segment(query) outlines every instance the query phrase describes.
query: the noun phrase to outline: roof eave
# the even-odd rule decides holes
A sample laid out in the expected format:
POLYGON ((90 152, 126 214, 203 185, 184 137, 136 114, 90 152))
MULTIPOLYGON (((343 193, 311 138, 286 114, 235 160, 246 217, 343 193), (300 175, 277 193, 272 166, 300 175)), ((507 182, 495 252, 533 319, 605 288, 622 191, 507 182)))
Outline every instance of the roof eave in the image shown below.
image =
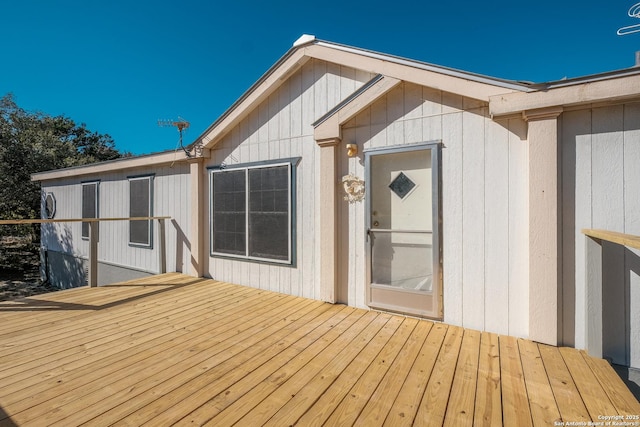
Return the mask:
POLYGON ((327 61, 355 68, 454 93, 488 102, 490 96, 504 93, 528 91, 532 90, 528 84, 494 78, 438 66, 426 63, 315 39, 310 37, 303 43, 296 42, 292 48, 271 67, 234 103, 193 142, 202 143, 204 147, 211 148, 234 126, 238 124, 248 112, 275 91, 286 78, 298 70, 311 58, 327 61))
MULTIPOLYGON (((31 181, 45 181, 98 174, 125 170, 151 166, 158 166, 175 163, 194 161, 194 158, 187 158, 181 151, 175 150, 118 159, 91 164, 35 173, 31 175, 31 181)), ((197 158, 208 157, 208 151, 205 151, 197 158)))
POLYGON ((613 72, 564 81, 548 83, 544 88, 534 92, 525 94, 519 93, 502 94, 491 97, 489 105, 490 114, 494 116, 503 116, 522 113, 528 110, 534 110, 552 107, 574 107, 595 104, 627 101, 640 98, 640 70, 622 70, 617 72, 613 72))

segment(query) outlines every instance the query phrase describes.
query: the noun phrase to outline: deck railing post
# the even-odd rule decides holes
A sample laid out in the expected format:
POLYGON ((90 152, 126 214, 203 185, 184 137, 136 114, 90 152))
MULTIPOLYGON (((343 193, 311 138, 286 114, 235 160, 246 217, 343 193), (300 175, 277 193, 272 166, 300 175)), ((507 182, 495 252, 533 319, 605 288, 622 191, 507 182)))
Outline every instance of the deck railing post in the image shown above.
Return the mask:
POLYGON ((603 274, 602 245, 602 241, 585 235, 586 242, 585 243, 586 261, 585 265, 586 287, 586 314, 585 318, 586 334, 586 349, 589 355, 595 357, 602 358, 603 336, 602 337, 603 328, 602 307, 603 303, 602 274, 603 274))
POLYGON ((158 224, 159 242, 158 246, 159 266, 159 274, 166 273, 166 241, 165 224, 165 220, 161 218, 162 219, 158 219, 158 224))
POLYGON ((98 252, 99 230, 99 222, 93 221, 89 223, 89 254, 88 283, 89 287, 96 287, 98 282, 98 274, 97 270, 98 264, 98 252))

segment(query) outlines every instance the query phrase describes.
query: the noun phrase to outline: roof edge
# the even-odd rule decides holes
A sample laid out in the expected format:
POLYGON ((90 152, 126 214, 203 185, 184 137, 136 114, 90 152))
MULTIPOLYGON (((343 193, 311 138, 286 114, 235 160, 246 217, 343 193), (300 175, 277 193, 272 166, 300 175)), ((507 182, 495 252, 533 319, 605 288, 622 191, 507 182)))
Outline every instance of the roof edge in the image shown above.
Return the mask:
POLYGON ((222 122, 233 113, 237 107, 250 97, 250 95, 272 75, 276 70, 296 53, 300 49, 313 42, 312 41, 303 45, 291 48, 275 63, 255 82, 208 127, 191 143, 191 145, 200 142, 202 142, 205 147, 211 141, 205 141, 205 137, 209 134, 222 122))
POLYGON ((179 150, 171 150, 162 152, 122 158, 84 165, 75 166, 31 174, 31 181, 44 181, 108 172, 137 168, 143 166, 154 166, 166 164, 187 162, 193 160, 180 155, 179 150))
POLYGON ((396 63, 407 66, 463 79, 505 88, 506 89, 521 91, 531 91, 534 84, 526 82, 504 79, 457 69, 395 55, 383 53, 367 49, 321 40, 316 40, 313 44, 332 48, 348 52, 364 55, 373 58, 396 63))

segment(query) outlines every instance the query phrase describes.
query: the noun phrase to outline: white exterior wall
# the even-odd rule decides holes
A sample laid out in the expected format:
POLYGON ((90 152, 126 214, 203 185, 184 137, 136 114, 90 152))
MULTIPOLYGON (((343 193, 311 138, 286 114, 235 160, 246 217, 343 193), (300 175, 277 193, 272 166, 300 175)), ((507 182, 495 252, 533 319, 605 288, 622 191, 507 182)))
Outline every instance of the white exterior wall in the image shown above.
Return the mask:
MULTIPOLYGON (((205 275, 220 280, 305 297, 318 299, 320 295, 318 257, 320 240, 318 235, 319 175, 319 148, 313 137, 313 123, 374 76, 370 73, 317 60, 310 60, 301 69, 294 73, 272 94, 215 145, 207 166, 219 165, 223 162, 229 166, 251 162, 273 160, 296 157, 302 158, 297 168, 296 243, 296 262, 294 267, 208 256, 205 265, 205 275)), ((210 254, 210 240, 209 183, 207 174, 206 182, 205 251, 210 254)))
MULTIPOLYGON (((190 257, 188 237, 191 205, 189 187, 189 165, 177 164, 172 167, 143 168, 93 176, 87 176, 42 182, 42 193, 54 192, 56 200, 56 219, 75 218, 82 218, 82 182, 99 180, 98 201, 98 216, 104 218, 110 217, 119 218, 129 216, 129 186, 128 177, 154 174, 153 191, 153 216, 172 216, 171 220, 165 220, 167 260, 167 271, 186 271, 190 257)), ((98 246, 98 261, 152 273, 159 272, 158 231, 158 222, 154 220, 153 249, 129 246, 129 229, 127 221, 100 221, 100 234, 98 246)), ((81 238, 81 222, 72 223, 55 223, 42 225, 42 246, 49 250, 86 258, 88 254, 89 242, 81 238)))
MULTIPOLYGON (((343 150, 338 151, 339 175, 352 174, 364 178, 364 150, 370 148, 442 140, 443 248, 443 275, 444 321, 449 324, 523 337, 528 336, 528 157, 525 122, 520 119, 493 121, 489 118, 486 105, 473 100, 416 85, 405 83, 394 89, 343 127, 343 143, 357 143, 359 148, 358 157, 348 158, 343 150)), ((359 307, 365 307, 366 247, 364 203, 349 204, 343 201, 339 214, 339 259, 343 260, 338 273, 342 286, 339 293, 340 300, 359 307)))
MULTIPOLYGON (((563 328, 565 344, 585 349, 585 317, 593 314, 586 312, 585 289, 585 237, 580 231, 585 228, 602 229, 636 235, 640 235, 640 103, 628 104, 566 112, 562 114, 563 288, 563 328)), ((605 242, 603 246, 603 353, 617 363, 640 368, 640 251, 605 242)))

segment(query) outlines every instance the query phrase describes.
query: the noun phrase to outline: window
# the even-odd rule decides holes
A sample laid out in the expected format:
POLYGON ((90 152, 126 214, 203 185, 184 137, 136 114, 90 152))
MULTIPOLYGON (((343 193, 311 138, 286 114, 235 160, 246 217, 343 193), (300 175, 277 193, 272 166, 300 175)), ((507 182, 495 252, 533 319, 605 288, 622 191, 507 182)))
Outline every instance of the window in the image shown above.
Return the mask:
POLYGON ((275 163, 246 165, 225 169, 214 169, 210 171, 211 205, 211 254, 262 261, 291 264, 293 259, 293 244, 294 216, 292 210, 295 192, 291 190, 294 181, 297 159, 275 163))
MULTIPOLYGON (((133 177, 129 178, 129 184, 130 188, 129 197, 129 217, 148 217, 152 216, 152 188, 153 176, 144 176, 142 177, 133 177)), ((135 221, 129 221, 129 244, 137 246, 152 247, 152 220, 137 220, 135 221)))
MULTIPOLYGON (((88 182, 86 183, 82 183, 82 218, 98 218, 98 182, 88 182)), ((89 222, 82 222, 82 238, 87 239, 89 238, 89 222)))

